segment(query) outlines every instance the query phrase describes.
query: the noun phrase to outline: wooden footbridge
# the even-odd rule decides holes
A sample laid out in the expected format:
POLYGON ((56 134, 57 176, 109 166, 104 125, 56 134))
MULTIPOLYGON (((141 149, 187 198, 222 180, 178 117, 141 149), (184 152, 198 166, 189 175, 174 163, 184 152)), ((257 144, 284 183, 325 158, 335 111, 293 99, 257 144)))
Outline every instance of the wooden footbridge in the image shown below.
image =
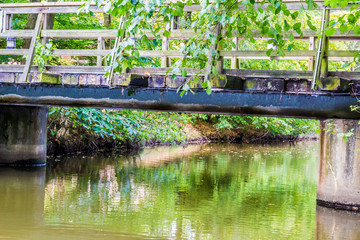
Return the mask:
MULTIPOLYGON (((308 41, 308 50, 293 50, 285 52, 285 56, 277 56, 274 51, 269 57, 265 50, 242 50, 242 36, 235 36, 233 40, 235 49, 218 49, 219 59, 215 64, 218 75, 212 75, 206 70, 186 69, 187 76, 178 75, 175 79, 168 73, 171 68, 171 59, 182 58, 184 53, 169 47, 169 42, 177 40, 183 41, 195 35, 193 30, 184 28, 175 22, 171 27, 169 36, 161 36, 161 50, 138 50, 139 58, 159 59, 162 67, 137 67, 105 77, 106 62, 102 59, 112 51, 111 42, 117 41, 117 30, 109 29, 86 30, 82 29, 49 29, 49 14, 77 13, 81 3, 75 2, 42 3, 0 4, 0 39, 3 39, 0 51, 0 56, 27 56, 25 64, 17 64, 10 61, 0 64, 0 104, 92 107, 194 112, 208 112, 232 114, 280 116, 316 118, 337 118, 360 119, 360 113, 350 110, 350 105, 357 105, 357 97, 360 90, 360 76, 359 72, 328 71, 328 62, 340 62, 353 61, 355 50, 332 50, 330 42, 347 41, 359 41, 360 37, 351 32, 342 35, 338 29, 330 38, 309 29, 304 29, 302 37, 294 31, 292 33, 296 41, 308 41), (45 71, 40 71, 39 66, 34 65, 38 43, 46 43, 48 39, 94 39, 96 44, 78 49, 53 49, 51 54, 60 58, 59 65, 45 65, 45 71), (308 62, 308 71, 240 69, 240 62, 246 59, 256 59, 274 61, 290 60, 308 62), (37 18, 34 29, 26 30, 12 29, 12 24, 16 17, 24 14, 36 14, 37 18), (191 86, 195 94, 189 93, 183 96, 177 91, 195 75, 200 76, 200 82, 191 86), (200 83, 208 78, 212 85, 212 93, 208 96, 200 83), (19 43, 23 39, 30 39, 29 48, 21 48, 19 43)), ((325 8, 320 1, 316 10, 323 15, 323 22, 327 22, 331 11, 325 8)), ((288 2, 288 10, 299 9, 303 3, 299 2, 288 2)), ((201 10, 199 5, 186 6, 184 10, 190 13, 201 10)), ((103 14, 103 9, 91 4, 90 9, 94 14, 103 14)), ((259 32, 254 32, 254 36, 257 41, 266 40, 259 32)), ((147 38, 155 38, 150 32, 146 32, 147 38)))

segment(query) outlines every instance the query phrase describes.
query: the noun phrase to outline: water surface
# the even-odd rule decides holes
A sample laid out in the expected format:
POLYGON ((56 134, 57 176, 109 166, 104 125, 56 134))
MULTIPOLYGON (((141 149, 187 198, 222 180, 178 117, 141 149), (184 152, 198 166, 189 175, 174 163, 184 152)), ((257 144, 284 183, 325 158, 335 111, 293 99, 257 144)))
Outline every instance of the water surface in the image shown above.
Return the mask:
POLYGON ((326 220, 333 219, 333 215, 322 217, 321 212, 316 219, 316 194, 318 143, 310 142, 289 146, 225 145, 219 144, 201 145, 193 145, 186 147, 163 147, 144 150, 138 154, 128 155, 115 154, 67 157, 60 158, 45 168, 35 170, 0 168, 0 238, 19 239, 315 239, 332 239, 333 234, 315 233, 315 224, 323 233, 328 232, 326 220))

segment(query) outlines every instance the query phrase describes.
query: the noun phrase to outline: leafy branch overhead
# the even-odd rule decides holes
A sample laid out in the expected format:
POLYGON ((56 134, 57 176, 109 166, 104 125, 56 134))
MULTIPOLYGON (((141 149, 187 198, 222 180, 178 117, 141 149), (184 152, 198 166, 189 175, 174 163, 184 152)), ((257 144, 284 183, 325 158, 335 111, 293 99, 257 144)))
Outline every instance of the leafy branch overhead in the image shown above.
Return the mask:
MULTIPOLYGON (((170 37, 175 24, 182 24, 182 28, 193 30, 195 34, 185 40, 173 41, 172 50, 177 50, 182 54, 182 58, 172 58, 170 74, 174 78, 180 75, 187 76, 186 68, 200 69, 204 74, 220 74, 214 66, 219 58, 219 49, 237 49, 233 41, 233 37, 241 37, 250 42, 255 42, 255 35, 268 38, 267 43, 271 45, 265 53, 269 56, 285 56, 286 52, 295 48, 295 35, 303 36, 303 29, 307 28, 320 34, 318 27, 320 24, 318 19, 319 11, 313 16, 307 11, 318 7, 314 0, 306 0, 298 10, 289 10, 286 2, 275 0, 265 1, 245 0, 241 1, 235 0, 219 0, 211 1, 207 0, 195 1, 191 0, 183 1, 143 0, 96 0, 97 7, 103 7, 105 12, 111 14, 114 20, 125 19, 118 24, 118 43, 110 54, 113 58, 111 67, 117 72, 122 72, 127 68, 133 68, 141 58, 139 50, 146 50, 150 42, 155 43, 154 47, 161 51, 162 39, 170 37), (220 26, 220 33, 216 34, 217 26, 220 26)), ((360 34, 360 27, 357 23, 360 16, 359 4, 353 4, 348 15, 341 14, 338 18, 330 20, 325 32, 326 36, 332 36, 335 32, 335 28, 339 28, 340 32, 352 31, 356 34, 360 34)), ((347 1, 331 0, 325 0, 324 4, 332 8, 339 7, 345 7, 351 3, 347 1)), ((182 90, 189 90, 191 86, 199 83, 199 76, 195 76, 192 80, 184 85, 182 90)), ((211 85, 206 77, 202 86, 211 92, 211 85)), ((90 2, 86 2, 79 11, 84 10, 89 11, 90 2)))

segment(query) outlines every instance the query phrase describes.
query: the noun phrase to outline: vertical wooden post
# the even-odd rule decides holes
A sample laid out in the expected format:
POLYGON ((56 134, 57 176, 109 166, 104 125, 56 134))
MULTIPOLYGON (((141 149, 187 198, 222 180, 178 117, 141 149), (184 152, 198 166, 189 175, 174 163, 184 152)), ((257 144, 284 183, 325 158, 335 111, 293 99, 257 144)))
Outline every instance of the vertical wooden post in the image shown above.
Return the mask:
MULTIPOLYGON (((103 50, 104 48, 104 39, 102 37, 98 37, 97 44, 97 49, 99 50, 103 50)), ((97 58, 97 67, 101 67, 102 65, 102 57, 104 56, 98 55, 97 58)))
MULTIPOLYGON (((231 69, 238 69, 239 67, 239 59, 235 56, 233 56, 231 60, 231 69)), ((233 42, 235 45, 235 49, 233 50, 238 51, 238 38, 236 37, 234 39, 233 37, 233 42)))
POLYGON ((0 33, 5 31, 6 27, 6 13, 5 9, 0 9, 0 33))
MULTIPOLYGON (((321 59, 320 70, 320 79, 322 78, 326 78, 328 75, 328 57, 329 41, 329 37, 325 36, 323 44, 323 54, 321 59)), ((326 23, 328 23, 330 19, 330 9, 327 9, 326 12, 325 19, 326 23)), ((326 32, 322 33, 325 34, 325 33, 326 32)))
POLYGON ((171 23, 171 30, 178 29, 180 29, 180 18, 178 16, 174 16, 174 17, 171 23))
MULTIPOLYGON (((310 57, 308 61, 308 69, 309 71, 313 71, 314 69, 315 61, 314 57, 310 57)), ((310 37, 309 40, 309 50, 310 50, 314 51, 315 49, 315 37, 310 37)))
MULTIPOLYGON (((113 66, 116 60, 116 53, 114 50, 111 57, 110 67, 108 83, 109 84, 111 85, 113 81, 114 69, 114 67, 113 66)), ((117 50, 121 41, 122 41, 125 35, 125 30, 122 36, 117 36, 115 40, 114 49, 117 50)), ((125 20, 126 22, 126 17, 122 16, 121 15, 118 27, 118 31, 123 27, 125 20)))
MULTIPOLYGON (((222 28, 220 24, 218 24, 215 31, 215 34, 217 37, 216 47, 215 47, 218 53, 223 49, 223 47, 217 43, 221 40, 221 32, 222 28)), ((223 71, 223 64, 224 60, 223 56, 219 56, 215 64, 216 70, 218 74, 221 74, 223 71)))
POLYGON ((315 66, 312 82, 311 86, 312 90, 315 90, 316 82, 321 80, 321 78, 326 77, 327 77, 328 71, 328 58, 327 54, 328 48, 328 43, 329 39, 325 36, 325 29, 327 26, 329 21, 330 15, 330 10, 326 8, 326 6, 325 5, 323 12, 321 27, 321 33, 322 33, 321 37, 318 42, 318 46, 317 50, 315 66))
POLYGON ((7 30, 11 30, 12 28, 12 21, 13 15, 11 14, 6 14, 5 17, 5 29, 7 30))
MULTIPOLYGON (((208 54, 208 60, 207 67, 205 71, 205 76, 204 80, 207 81, 209 80, 209 77, 212 72, 213 63, 214 58, 213 53, 220 50, 219 45, 218 47, 219 36, 221 33, 221 25, 219 22, 215 27, 214 32, 215 40, 212 40, 211 46, 210 46, 208 54)), ((223 57, 219 57, 216 62, 215 65, 216 70, 218 74, 221 74, 223 69, 223 57)))
MULTIPOLYGON (((41 45, 42 44, 44 47, 43 51, 42 51, 44 55, 46 48, 47 38, 46 34, 42 35, 40 29, 40 35, 39 33, 41 45)), ((44 16, 43 28, 41 29, 49 29, 48 26, 49 22, 48 21, 49 15, 45 13, 44 16)), ((44 64, 44 65, 48 65, 48 61, 47 60, 44 64)))
MULTIPOLYGON (((167 37, 163 37, 162 40, 162 51, 168 51, 169 49, 169 38, 167 37)), ((170 67, 170 58, 168 57, 162 57, 161 60, 161 67, 164 68, 170 67)), ((167 31, 171 31, 172 24, 167 23, 165 28, 167 31)))
POLYGON ((37 18, 33 34, 30 45, 29 50, 26 61, 23 73, 21 77, 21 82, 28 82, 28 75, 31 69, 32 64, 37 40, 37 38, 40 34, 44 20, 44 15, 43 13, 39 13, 37 17, 37 18))

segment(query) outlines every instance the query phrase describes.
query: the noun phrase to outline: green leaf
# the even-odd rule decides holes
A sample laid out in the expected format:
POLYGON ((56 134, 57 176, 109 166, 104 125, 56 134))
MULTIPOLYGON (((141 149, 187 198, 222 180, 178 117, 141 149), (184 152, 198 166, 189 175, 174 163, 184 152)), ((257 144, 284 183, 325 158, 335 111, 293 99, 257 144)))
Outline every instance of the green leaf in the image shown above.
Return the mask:
POLYGON ((345 64, 341 66, 341 68, 345 68, 349 66, 351 63, 350 62, 346 62, 345 64))
POLYGON ((359 4, 355 4, 351 6, 350 11, 354 11, 355 9, 359 8, 359 4))
POLYGON ((182 98, 186 91, 184 90, 182 90, 180 94, 181 99, 182 98))
POLYGON ((282 32, 282 28, 281 25, 277 24, 275 24, 275 29, 276 27, 277 32, 281 33, 282 32))
POLYGON ((307 20, 307 24, 311 30, 316 31, 317 29, 311 22, 310 20, 307 20))
POLYGON ((163 33, 163 36, 166 37, 170 37, 170 32, 167 30, 166 29, 163 33))
POLYGON ((339 29, 342 34, 347 31, 347 25, 343 24, 342 24, 339 29))
POLYGON ((266 53, 267 56, 270 56, 272 51, 274 50, 271 48, 267 50, 266 53))
POLYGON ((346 0, 343 0, 339 1, 339 6, 343 8, 347 6, 348 5, 348 1, 346 0))
POLYGON ((359 27, 358 25, 354 27, 353 32, 355 35, 360 35, 360 25, 359 27))
POLYGON ((301 24, 299 21, 297 24, 296 22, 293 26, 293 29, 296 30, 301 28, 301 24))
POLYGON ((209 86, 206 90, 206 92, 209 96, 212 92, 212 91, 210 87, 209 86))
POLYGON ((208 81, 206 81, 201 84, 202 88, 205 88, 203 89, 207 88, 207 86, 208 82, 207 84, 208 81))
POLYGON ((328 36, 332 36, 335 32, 335 28, 333 27, 330 28, 325 31, 325 35, 328 36))
POLYGON ((181 73, 182 77, 186 77, 187 76, 187 72, 186 69, 182 68, 184 69, 181 69, 181 73))
POLYGON ((291 27, 285 19, 284 22, 284 31, 289 31, 291 27))
POLYGON ((176 6, 172 13, 173 13, 174 16, 182 16, 183 14, 183 8, 179 6, 176 6))
POLYGON ((212 73, 216 75, 217 75, 217 70, 215 66, 212 66, 212 73))
POLYGON ((292 19, 296 20, 295 19, 298 17, 299 13, 296 11, 291 14, 292 19))
POLYGON ((221 4, 221 0, 215 0, 216 5, 219 10, 221 4))
POLYGON ((348 18, 348 22, 351 23, 355 23, 356 21, 356 19, 354 15, 353 14, 349 14, 348 18))

